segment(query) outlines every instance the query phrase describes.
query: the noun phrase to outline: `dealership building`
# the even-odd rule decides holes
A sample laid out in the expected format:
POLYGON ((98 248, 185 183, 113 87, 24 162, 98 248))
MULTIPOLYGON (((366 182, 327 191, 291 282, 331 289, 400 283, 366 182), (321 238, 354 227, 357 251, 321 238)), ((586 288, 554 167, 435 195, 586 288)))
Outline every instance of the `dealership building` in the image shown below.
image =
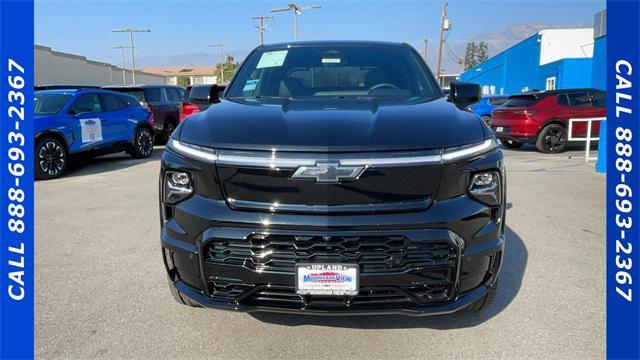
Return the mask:
POLYGON ((495 94, 512 94, 529 91, 595 87, 605 90, 604 78, 606 50, 606 16, 604 11, 595 15, 595 28, 547 29, 541 31, 462 73, 459 79, 480 84, 484 95, 495 94))
POLYGON ((212 66, 211 67, 201 66, 189 66, 185 67, 146 67, 141 70, 146 72, 166 77, 166 82, 169 84, 185 86, 200 84, 216 84, 218 81, 218 77, 216 68, 212 66))
MULTIPOLYGON (((132 82, 132 77, 131 70, 106 63, 88 59, 84 56, 56 51, 49 47, 35 44, 34 49, 35 81, 35 85, 56 84, 90 85, 129 84, 132 82)), ((166 76, 136 70, 136 79, 137 83, 147 83, 151 84, 166 83, 166 76)))

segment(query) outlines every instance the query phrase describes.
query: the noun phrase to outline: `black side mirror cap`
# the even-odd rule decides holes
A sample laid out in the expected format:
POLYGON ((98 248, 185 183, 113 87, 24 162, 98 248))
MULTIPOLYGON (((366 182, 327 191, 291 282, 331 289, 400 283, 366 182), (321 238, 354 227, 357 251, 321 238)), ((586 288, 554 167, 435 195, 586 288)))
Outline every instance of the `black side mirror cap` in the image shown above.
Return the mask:
POLYGON ((449 93, 447 97, 447 101, 454 103, 459 109, 465 109, 469 106, 476 103, 481 99, 482 93, 480 85, 475 83, 461 82, 457 81, 453 81, 450 85, 450 89, 449 93))
POLYGON ((209 104, 213 104, 218 103, 220 102, 219 95, 218 97, 219 91, 218 86, 214 85, 215 86, 211 86, 210 90, 209 99, 209 104))

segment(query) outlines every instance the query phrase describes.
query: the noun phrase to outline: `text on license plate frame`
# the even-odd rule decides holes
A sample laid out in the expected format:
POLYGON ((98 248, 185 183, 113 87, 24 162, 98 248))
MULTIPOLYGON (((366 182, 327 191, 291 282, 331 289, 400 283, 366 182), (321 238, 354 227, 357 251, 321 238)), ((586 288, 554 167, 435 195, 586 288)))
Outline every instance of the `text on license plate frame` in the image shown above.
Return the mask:
POLYGON ((301 263, 296 265, 295 272, 295 286, 296 294, 301 295, 345 296, 356 296, 359 292, 359 266, 356 264, 334 263, 301 263))

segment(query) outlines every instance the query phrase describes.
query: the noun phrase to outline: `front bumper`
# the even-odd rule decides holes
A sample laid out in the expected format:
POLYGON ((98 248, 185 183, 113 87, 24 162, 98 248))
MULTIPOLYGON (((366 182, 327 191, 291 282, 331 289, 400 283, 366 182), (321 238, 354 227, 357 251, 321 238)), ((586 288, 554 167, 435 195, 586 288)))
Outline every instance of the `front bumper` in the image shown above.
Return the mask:
POLYGON ((461 310, 479 300, 487 294, 492 285, 484 285, 473 290, 459 297, 456 301, 435 305, 430 305, 406 307, 369 309, 363 310, 346 307, 340 310, 332 309, 311 309, 304 307, 298 309, 278 307, 256 306, 249 306, 224 302, 213 300, 187 285, 182 281, 179 280, 172 284, 182 294, 201 306, 241 312, 264 312, 291 313, 315 315, 379 315, 392 314, 414 316, 429 316, 450 314, 461 310))
MULTIPOLYGON (((185 297, 201 306, 240 311, 298 312, 313 314, 386 314, 431 315, 451 313, 462 309, 480 299, 495 285, 499 271, 504 247, 503 216, 503 208, 496 211, 466 196, 435 202, 428 210, 396 214, 327 216, 288 214, 267 214, 255 212, 232 210, 223 202, 196 195, 174 207, 170 219, 164 221, 161 236, 165 263, 171 284, 185 297), (295 294, 295 275, 291 269, 276 266, 258 267, 250 256, 240 262, 211 261, 209 254, 214 244, 246 243, 255 234, 280 236, 359 237, 364 244, 370 238, 389 237, 406 239, 407 244, 426 246, 437 243, 450 245, 453 262, 431 266, 425 264, 373 269, 367 272, 361 263, 359 296, 335 298, 318 296, 300 296, 295 294), (446 291, 438 292, 428 287, 435 286, 442 291, 442 283, 446 291)), ((230 259, 237 255, 227 251, 226 256, 230 259)), ((325 254, 314 259, 321 263, 325 254)))

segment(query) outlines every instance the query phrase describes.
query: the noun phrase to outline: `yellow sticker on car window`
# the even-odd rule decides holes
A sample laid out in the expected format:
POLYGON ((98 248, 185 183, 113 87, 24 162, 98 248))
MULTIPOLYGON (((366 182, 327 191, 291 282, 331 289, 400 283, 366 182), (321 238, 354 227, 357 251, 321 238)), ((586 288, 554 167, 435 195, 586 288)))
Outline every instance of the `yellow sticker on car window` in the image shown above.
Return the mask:
POLYGON ((261 68, 278 67, 282 66, 287 56, 288 50, 282 50, 278 51, 272 51, 263 53, 256 68, 261 68))

